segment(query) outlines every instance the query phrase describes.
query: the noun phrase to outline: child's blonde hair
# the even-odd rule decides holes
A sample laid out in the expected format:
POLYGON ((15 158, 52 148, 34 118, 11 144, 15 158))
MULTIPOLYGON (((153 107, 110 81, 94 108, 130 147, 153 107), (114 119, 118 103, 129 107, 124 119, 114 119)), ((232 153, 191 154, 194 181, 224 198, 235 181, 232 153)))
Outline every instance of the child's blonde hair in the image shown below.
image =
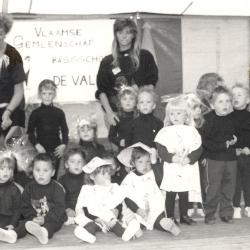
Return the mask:
POLYGON ((188 105, 187 101, 185 100, 183 96, 181 96, 170 100, 167 104, 165 110, 164 126, 168 126, 172 125, 172 123, 169 116, 170 111, 175 110, 181 110, 185 111, 187 115, 185 123, 187 125, 191 125, 193 121, 192 117, 191 110, 188 105))
POLYGON ((158 96, 152 88, 147 86, 144 86, 140 88, 138 92, 138 96, 137 99, 139 99, 139 96, 143 93, 147 93, 151 95, 154 102, 156 104, 158 100, 158 96))
POLYGON ((138 93, 133 87, 125 87, 121 89, 118 94, 118 101, 119 99, 118 106, 118 114, 121 116, 125 115, 123 110, 121 106, 121 101, 122 97, 126 96, 124 95, 129 95, 134 96, 135 100, 134 115, 136 118, 137 112, 136 106, 138 93))
POLYGON ((110 177, 112 176, 114 172, 112 164, 107 164, 109 165, 104 165, 97 168, 91 173, 89 174, 85 174, 85 183, 89 185, 93 185, 95 184, 92 178, 90 177, 95 176, 99 173, 103 173, 102 174, 108 173, 110 176, 110 177))
POLYGON ((246 94, 249 98, 250 96, 249 88, 245 85, 245 84, 237 82, 237 83, 234 84, 231 88, 232 91, 234 88, 239 88, 245 91, 246 94))
POLYGON ((54 81, 47 79, 43 79, 45 80, 41 81, 38 87, 38 93, 39 97, 40 95, 42 91, 42 90, 46 89, 47 90, 51 90, 55 92, 56 94, 57 87, 55 83, 54 82, 54 81))

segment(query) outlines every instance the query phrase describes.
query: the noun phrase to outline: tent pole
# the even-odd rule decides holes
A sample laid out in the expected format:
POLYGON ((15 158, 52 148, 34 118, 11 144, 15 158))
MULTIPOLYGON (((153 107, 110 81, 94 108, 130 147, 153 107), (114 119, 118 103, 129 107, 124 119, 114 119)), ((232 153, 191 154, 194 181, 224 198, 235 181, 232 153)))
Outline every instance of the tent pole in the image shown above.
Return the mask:
POLYGON ((2 5, 2 13, 8 13, 8 0, 3 0, 2 5))

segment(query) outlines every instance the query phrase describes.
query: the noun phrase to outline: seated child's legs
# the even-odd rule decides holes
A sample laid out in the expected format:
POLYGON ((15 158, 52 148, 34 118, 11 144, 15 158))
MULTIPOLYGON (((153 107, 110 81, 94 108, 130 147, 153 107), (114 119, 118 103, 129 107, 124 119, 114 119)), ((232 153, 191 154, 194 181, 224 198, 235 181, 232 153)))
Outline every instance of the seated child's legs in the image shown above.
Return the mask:
POLYGON ((84 227, 87 231, 93 235, 97 234, 95 233, 102 230, 101 229, 97 224, 93 222, 88 222, 90 223, 87 223, 84 227))
POLYGON ((59 231, 61 228, 63 224, 64 223, 57 222, 59 223, 53 222, 45 222, 45 224, 41 226, 44 227, 48 232, 48 238, 52 238, 55 232, 59 231))
POLYGON ((154 224, 153 228, 161 231, 165 231, 169 232, 175 236, 179 235, 180 231, 179 227, 178 227, 172 219, 166 217, 164 212, 162 212, 157 218, 154 224))

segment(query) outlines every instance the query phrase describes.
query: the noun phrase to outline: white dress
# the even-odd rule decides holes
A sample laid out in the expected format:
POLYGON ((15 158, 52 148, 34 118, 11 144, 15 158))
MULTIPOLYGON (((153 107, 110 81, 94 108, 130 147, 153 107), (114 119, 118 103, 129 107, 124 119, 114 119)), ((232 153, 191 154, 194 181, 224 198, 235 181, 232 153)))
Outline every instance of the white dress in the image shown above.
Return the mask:
MULTIPOLYGON (((193 164, 182 165, 177 163, 172 163, 164 162, 163 171, 163 179, 161 185, 161 189, 166 191, 181 192, 189 191, 189 201, 194 202, 201 202, 200 179, 198 161, 193 164)), ((182 155, 183 157, 186 156, 193 151, 198 149, 201 145, 201 137, 198 131, 193 126, 183 125, 173 125, 162 128, 158 133, 155 138, 155 142, 156 142, 166 147, 169 153, 182 155)))
POLYGON ((151 170, 145 174, 140 176, 135 174, 134 172, 130 172, 125 178, 120 186, 127 186, 127 197, 136 203, 138 207, 144 209, 148 211, 146 219, 142 219, 138 214, 134 213, 124 204, 123 209, 123 219, 126 220, 126 216, 128 219, 133 214, 141 224, 145 225, 147 229, 152 230, 156 219, 165 209, 165 198, 162 191, 159 188, 155 180, 154 172, 151 170))
POLYGON ((113 212, 112 209, 116 208, 124 200, 126 191, 125 192, 125 187, 122 187, 115 183, 111 183, 109 186, 91 185, 83 185, 79 194, 75 210, 76 212, 76 216, 75 220, 77 224, 83 226, 92 221, 92 220, 85 216, 83 209, 83 206, 87 208, 89 213, 102 219, 106 221, 110 221, 117 218, 113 212))

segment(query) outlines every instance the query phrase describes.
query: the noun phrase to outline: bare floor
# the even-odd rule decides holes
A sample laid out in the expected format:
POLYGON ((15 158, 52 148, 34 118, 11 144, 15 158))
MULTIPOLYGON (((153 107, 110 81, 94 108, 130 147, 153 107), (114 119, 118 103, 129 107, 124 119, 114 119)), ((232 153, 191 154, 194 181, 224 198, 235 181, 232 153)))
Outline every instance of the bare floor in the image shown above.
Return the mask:
POLYGON ((240 220, 235 220, 233 224, 225 224, 218 219, 215 225, 205 225, 203 220, 199 220, 197 225, 192 226, 180 225, 182 232, 178 237, 174 237, 167 233, 156 231, 144 231, 144 235, 140 238, 126 243, 111 233, 106 234, 100 233, 97 234, 97 242, 91 245, 80 241, 73 234, 74 226, 65 226, 57 233, 54 236, 47 245, 41 245, 35 238, 28 234, 25 238, 21 239, 15 244, 0 243, 0 250, 9 250, 13 249, 18 250, 28 249, 63 250, 111 250, 109 249, 118 250, 132 249, 139 250, 146 250, 150 249, 154 250, 169 249, 211 249, 209 250, 216 249, 250 249, 250 218, 245 217, 240 220))

